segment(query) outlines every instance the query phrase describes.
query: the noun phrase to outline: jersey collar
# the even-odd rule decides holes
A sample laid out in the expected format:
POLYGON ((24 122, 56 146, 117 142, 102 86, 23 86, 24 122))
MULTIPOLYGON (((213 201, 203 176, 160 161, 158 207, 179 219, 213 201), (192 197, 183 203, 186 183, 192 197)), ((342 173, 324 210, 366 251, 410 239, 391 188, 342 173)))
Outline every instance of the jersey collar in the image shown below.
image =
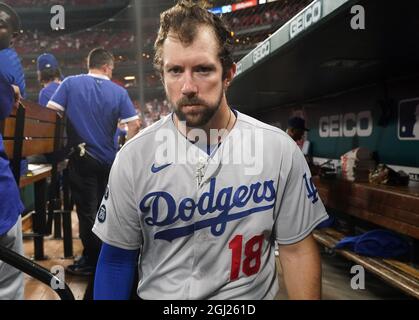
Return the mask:
POLYGON ((90 76, 98 78, 105 80, 110 80, 108 76, 107 78, 107 76, 93 73, 88 73, 88 76, 90 76))

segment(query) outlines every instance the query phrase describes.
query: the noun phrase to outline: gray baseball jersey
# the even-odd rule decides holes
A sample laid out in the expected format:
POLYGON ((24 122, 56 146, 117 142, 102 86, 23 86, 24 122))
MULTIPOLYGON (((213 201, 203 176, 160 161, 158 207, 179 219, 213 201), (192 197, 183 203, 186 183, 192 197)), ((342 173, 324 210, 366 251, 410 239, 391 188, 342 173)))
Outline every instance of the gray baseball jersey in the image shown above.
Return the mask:
POLYGON ((296 243, 310 234, 317 224, 327 219, 326 211, 311 180, 309 169, 301 151, 288 135, 279 129, 237 112, 237 121, 233 129, 215 151, 210 156, 179 133, 170 115, 143 131, 127 143, 118 154, 111 171, 108 189, 103 199, 93 230, 101 240, 113 246, 130 250, 140 249, 138 295, 144 299, 273 299, 278 291, 277 271, 275 262, 274 243, 287 244, 296 243))

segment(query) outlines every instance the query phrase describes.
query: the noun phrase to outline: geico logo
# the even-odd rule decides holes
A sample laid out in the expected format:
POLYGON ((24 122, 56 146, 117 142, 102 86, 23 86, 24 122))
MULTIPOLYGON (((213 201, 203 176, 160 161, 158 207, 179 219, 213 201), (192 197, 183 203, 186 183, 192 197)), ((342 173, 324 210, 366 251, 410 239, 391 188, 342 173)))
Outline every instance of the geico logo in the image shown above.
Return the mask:
POLYGON ((263 43, 260 47, 256 48, 253 54, 253 63, 256 63, 265 57, 270 54, 270 41, 265 41, 267 42, 263 43))
POLYGON ((243 69, 242 67, 242 63, 240 62, 238 62, 236 66, 236 72, 235 76, 237 76, 242 73, 243 69))
POLYGON ((367 137, 371 135, 373 130, 373 124, 372 115, 370 111, 363 111, 357 114, 353 113, 342 114, 340 115, 325 116, 320 118, 319 123, 319 133, 320 137, 324 138, 333 137, 352 137, 356 136, 363 137, 367 137))
POLYGON ((305 29, 309 27, 320 20, 322 11, 322 5, 321 1, 317 1, 294 19, 290 24, 290 37, 292 38, 294 37, 305 29))

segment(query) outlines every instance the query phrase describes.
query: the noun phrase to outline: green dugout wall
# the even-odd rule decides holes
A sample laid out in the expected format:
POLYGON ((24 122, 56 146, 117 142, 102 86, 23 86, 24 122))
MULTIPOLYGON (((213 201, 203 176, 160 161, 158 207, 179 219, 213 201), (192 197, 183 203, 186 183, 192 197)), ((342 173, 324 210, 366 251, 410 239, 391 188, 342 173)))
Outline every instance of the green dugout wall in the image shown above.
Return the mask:
POLYGON ((311 143, 311 154, 317 157, 337 159, 344 153, 354 148, 361 146, 377 152, 380 162, 395 165, 413 167, 419 167, 419 136, 413 136, 414 125, 419 122, 419 114, 415 115, 419 101, 419 78, 395 81, 385 86, 372 86, 339 94, 331 97, 308 103, 276 108, 254 115, 263 121, 279 127, 285 130, 288 118, 295 115, 301 116, 306 119, 306 126, 311 129, 306 136, 311 143))

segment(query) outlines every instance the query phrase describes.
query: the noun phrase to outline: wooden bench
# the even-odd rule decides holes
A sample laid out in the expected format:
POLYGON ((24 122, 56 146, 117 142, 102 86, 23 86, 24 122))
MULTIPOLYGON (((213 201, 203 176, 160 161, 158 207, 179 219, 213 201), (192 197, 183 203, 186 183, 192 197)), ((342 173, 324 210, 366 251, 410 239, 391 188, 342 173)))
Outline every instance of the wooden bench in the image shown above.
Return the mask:
MULTIPOLYGON (((378 186, 367 183, 354 183, 343 180, 330 180, 313 177, 313 181, 319 192, 320 197, 328 209, 339 213, 343 213, 379 227, 391 230, 411 238, 414 244, 419 238, 419 188, 407 187, 378 186)), ((347 250, 336 250, 336 252, 360 265, 402 291, 419 299, 419 270, 411 263, 407 263, 391 259, 384 259, 364 257, 347 250)), ((315 230, 314 237, 319 243, 329 248, 333 248, 346 234, 330 228, 315 230)))
POLYGON ((324 204, 331 209, 342 212, 358 218, 419 240, 419 187, 402 187, 378 186, 367 183, 354 183, 343 180, 327 180, 317 177, 313 177, 313 181, 317 188, 320 196, 324 204))
MULTIPOLYGON (((21 189, 33 183, 35 192, 35 210, 32 216, 33 232, 30 236, 34 238, 35 254, 35 260, 44 259, 43 237, 51 232, 53 218, 59 217, 55 213, 63 213, 64 247, 64 255, 68 257, 72 256, 71 211, 67 183, 64 184, 67 189, 64 193, 64 210, 62 210, 59 187, 59 172, 65 172, 65 163, 58 163, 56 156, 65 144, 64 129, 64 124, 61 118, 53 111, 28 101, 23 101, 18 108, 13 110, 9 118, 0 123, 0 128, 4 141, 5 151, 10 160, 13 173, 17 183, 21 189), (53 159, 50 164, 43 165, 37 170, 21 176, 21 161, 26 157, 51 153, 53 159), (48 199, 46 199, 47 191, 47 179, 51 180, 50 187, 48 191, 48 199)), ((60 228, 61 223, 54 229, 60 228)))
MULTIPOLYGON (((384 280, 390 284, 406 293, 419 299, 419 270, 407 263, 392 259, 383 259, 360 256, 348 250, 334 249, 338 253, 344 257, 362 266, 366 269, 384 280)), ((331 228, 326 228, 314 231, 314 236, 317 242, 328 248, 333 249, 338 242, 346 235, 331 228)))

